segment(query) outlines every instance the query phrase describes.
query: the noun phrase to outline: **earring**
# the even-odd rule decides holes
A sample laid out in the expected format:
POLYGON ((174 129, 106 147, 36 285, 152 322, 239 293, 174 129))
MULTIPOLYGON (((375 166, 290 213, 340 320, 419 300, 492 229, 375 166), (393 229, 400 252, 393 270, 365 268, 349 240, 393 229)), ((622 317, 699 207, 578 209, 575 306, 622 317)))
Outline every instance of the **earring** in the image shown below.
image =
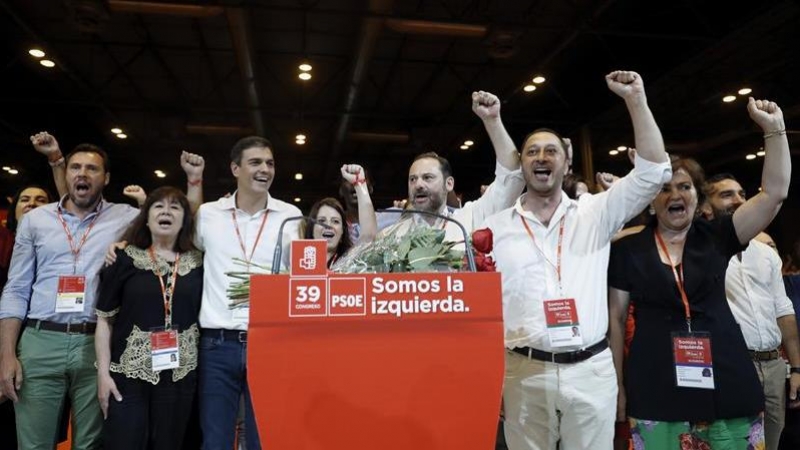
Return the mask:
POLYGON ((656 214, 656 212, 653 206, 651 204, 648 211, 651 216, 656 214))

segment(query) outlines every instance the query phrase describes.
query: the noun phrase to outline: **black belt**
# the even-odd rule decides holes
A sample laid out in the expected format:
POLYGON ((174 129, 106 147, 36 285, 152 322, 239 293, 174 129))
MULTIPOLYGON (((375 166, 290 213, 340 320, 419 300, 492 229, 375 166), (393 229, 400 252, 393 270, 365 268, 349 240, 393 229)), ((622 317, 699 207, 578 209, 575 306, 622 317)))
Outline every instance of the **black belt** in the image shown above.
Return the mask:
POLYGON ((758 351, 748 350, 751 357, 754 361, 767 361, 774 360, 780 358, 780 353, 778 350, 762 351, 758 351))
POLYGON ((204 337, 221 338, 227 341, 236 341, 242 343, 247 343, 247 331, 232 330, 224 329, 212 329, 202 328, 201 331, 201 336, 204 337))
POLYGON ((553 353, 529 347, 521 347, 510 349, 513 351, 531 359, 562 364, 567 364, 580 362, 586 360, 608 348, 608 343, 606 338, 590 346, 583 349, 571 352, 553 353))
POLYGON ((96 323, 87 322, 79 323, 59 323, 42 320, 33 319, 28 321, 26 326, 42 330, 60 332, 71 334, 82 334, 91 335, 95 333, 96 323))

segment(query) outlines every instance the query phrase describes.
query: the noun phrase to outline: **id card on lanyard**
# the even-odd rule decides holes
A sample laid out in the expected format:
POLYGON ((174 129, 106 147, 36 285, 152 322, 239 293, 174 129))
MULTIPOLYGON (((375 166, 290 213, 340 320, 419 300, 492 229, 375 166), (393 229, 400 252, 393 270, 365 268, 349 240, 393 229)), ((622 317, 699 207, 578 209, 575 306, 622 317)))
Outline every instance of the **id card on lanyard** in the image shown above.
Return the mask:
MULTIPOLYGON (((269 210, 265 210, 262 220, 257 233, 256 238, 251 249, 249 256, 248 256, 243 238, 239 229, 236 215, 236 211, 235 207, 232 211, 232 219, 236 235, 238 239, 244 260, 247 264, 247 271, 250 272, 250 265, 259 242, 268 217, 269 210)), ((237 321, 249 321, 249 306, 238 306, 232 309, 232 320, 237 321)))
POLYGON ((658 230, 656 228, 655 236, 659 246, 667 258, 676 282, 683 303, 688 332, 671 332, 676 385, 680 387, 708 389, 715 389, 711 348, 711 336, 709 332, 700 331, 696 332, 692 330, 691 312, 687 295, 685 290, 682 264, 679 272, 673 264, 667 248, 658 230))
POLYGON ((178 341, 179 343, 178 330, 176 329, 159 331, 151 331, 150 337, 151 345, 151 352, 152 370, 155 371, 178 368, 180 360, 178 341))
POLYGON ((57 212, 57 217, 66 235, 67 239, 73 259, 73 270, 72 274, 67 274, 59 275, 56 294, 55 313, 64 313, 83 312, 85 304, 86 280, 84 275, 77 275, 77 264, 80 253, 102 211, 98 210, 89 224, 80 241, 76 246, 73 236, 68 227, 64 219, 60 209, 57 212))
MULTIPOLYGON (((581 346, 584 342, 575 300, 574 298, 544 299, 543 306, 547 332, 551 347, 581 346)), ((546 262, 555 268, 556 272, 559 295, 563 295, 563 291, 561 275, 563 242, 566 214, 559 220, 559 231, 555 264, 548 258, 544 250, 540 248, 533 233, 524 217, 520 215, 520 219, 535 248, 542 256, 546 262)))
MULTIPOLYGON (((151 329, 150 333, 152 370, 157 371, 178 368, 180 364, 179 341, 178 329, 172 325, 172 317, 173 299, 177 281, 177 277, 180 258, 179 252, 175 257, 174 266, 172 270, 172 276, 168 278, 169 285, 165 285, 164 278, 165 274, 155 273, 159 281, 162 294, 165 326, 151 329)), ((155 268, 159 266, 153 248, 149 247, 148 252, 155 268)))

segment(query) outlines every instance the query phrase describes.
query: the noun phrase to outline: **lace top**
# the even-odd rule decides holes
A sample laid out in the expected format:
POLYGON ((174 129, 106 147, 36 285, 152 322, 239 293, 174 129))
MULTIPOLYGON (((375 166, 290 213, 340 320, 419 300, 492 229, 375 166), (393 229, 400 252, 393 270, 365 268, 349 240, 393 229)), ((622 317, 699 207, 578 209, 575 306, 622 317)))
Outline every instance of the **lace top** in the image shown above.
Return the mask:
POLYGON ((117 251, 117 262, 101 271, 101 284, 96 308, 97 316, 113 318, 111 341, 111 371, 155 384, 160 381, 160 372, 152 370, 150 331, 165 325, 165 311, 161 287, 157 274, 162 275, 169 291, 173 270, 178 271, 171 303, 172 325, 179 333, 179 367, 171 370, 173 382, 179 380, 197 367, 197 349, 199 338, 198 318, 202 293, 203 272, 201 252, 195 251, 181 254, 177 267, 159 257, 153 262, 147 250, 129 246, 125 250, 117 251))

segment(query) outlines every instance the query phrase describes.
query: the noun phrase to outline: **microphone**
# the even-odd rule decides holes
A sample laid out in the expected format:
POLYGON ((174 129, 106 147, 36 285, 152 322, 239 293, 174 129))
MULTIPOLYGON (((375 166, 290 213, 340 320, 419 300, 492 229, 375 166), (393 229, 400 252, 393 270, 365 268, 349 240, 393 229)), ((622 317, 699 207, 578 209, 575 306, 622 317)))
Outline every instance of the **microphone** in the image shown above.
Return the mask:
POLYGON ((376 213, 415 214, 438 218, 456 224, 460 230, 464 238, 465 252, 467 259, 468 269, 473 272, 477 271, 474 258, 474 254, 471 245, 469 245, 469 236, 463 225, 458 221, 448 216, 437 213, 422 210, 410 209, 385 209, 376 211, 376 213))
POLYGON ((280 225, 276 246, 274 251, 271 269, 271 274, 278 274, 280 267, 280 262, 282 254, 282 241, 284 226, 289 222, 304 220, 327 229, 333 229, 332 226, 322 223, 308 216, 304 216, 295 216, 284 219, 280 225))

